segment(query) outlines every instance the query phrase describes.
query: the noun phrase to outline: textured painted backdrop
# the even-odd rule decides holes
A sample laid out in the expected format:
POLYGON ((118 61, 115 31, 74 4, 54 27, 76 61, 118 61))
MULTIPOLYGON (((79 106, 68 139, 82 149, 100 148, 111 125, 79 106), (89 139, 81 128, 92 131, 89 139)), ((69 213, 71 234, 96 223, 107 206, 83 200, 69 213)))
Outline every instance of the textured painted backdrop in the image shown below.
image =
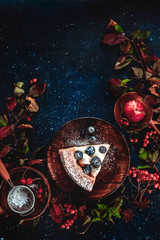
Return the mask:
MULTIPOLYGON (((112 18, 120 24, 124 28, 126 33, 130 33, 138 28, 152 31, 147 44, 151 47, 152 51, 160 57, 160 14, 159 16, 160 4, 156 1, 149 2, 139 1, 81 1, 29 1, 0 0, 0 6, 0 114, 3 110, 4 97, 12 96, 13 92, 13 84, 18 81, 24 81, 26 86, 29 87, 29 80, 34 77, 47 84, 47 89, 44 95, 38 99, 40 110, 33 118, 32 123, 35 128, 35 136, 33 145, 33 149, 43 145, 48 146, 54 133, 65 123, 72 119, 84 116, 93 116, 101 118, 110 122, 118 128, 113 116, 114 99, 110 96, 108 86, 108 79, 112 77, 116 76, 122 79, 128 77, 128 72, 123 70, 118 72, 114 72, 113 68, 119 52, 118 48, 103 48, 100 42, 110 18, 112 18)), ((115 226, 108 227, 103 224, 96 224, 89 229, 85 236, 79 236, 75 235, 74 229, 66 231, 61 229, 54 223, 49 215, 49 211, 46 211, 41 218, 37 226, 33 229, 29 226, 24 228, 19 226, 14 220, 6 221, 1 219, 0 228, 0 240, 18 239, 37 240, 75 240, 79 239, 90 240, 104 239, 111 240, 156 240, 160 239, 159 228, 159 223, 160 217, 159 212, 160 200, 160 193, 152 193, 150 209, 136 214, 133 221, 127 224, 120 220, 115 226)), ((135 157, 131 149, 132 161, 135 157)))

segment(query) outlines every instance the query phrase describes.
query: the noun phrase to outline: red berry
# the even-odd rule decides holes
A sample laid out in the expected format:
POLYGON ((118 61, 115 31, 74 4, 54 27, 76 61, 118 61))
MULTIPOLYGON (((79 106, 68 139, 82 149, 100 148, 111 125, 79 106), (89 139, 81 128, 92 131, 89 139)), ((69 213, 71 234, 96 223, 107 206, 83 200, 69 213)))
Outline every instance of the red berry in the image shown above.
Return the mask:
POLYGON ((29 117, 27 117, 27 121, 30 122, 31 120, 31 118, 29 117))
POLYGON ((29 185, 31 185, 33 182, 32 178, 27 178, 26 183, 29 185))
POLYGON ((63 223, 61 226, 61 229, 64 229, 65 227, 65 225, 63 223))
POLYGON ((131 139, 130 142, 133 143, 134 141, 134 139, 131 139))
POLYGON ((124 120, 123 125, 127 127, 129 124, 129 122, 125 121, 124 120))
POLYGON ((137 177, 137 174, 135 173, 133 173, 133 178, 137 177))
POLYGON ((143 143, 143 147, 147 147, 147 143, 143 143))
POLYGON ((159 188, 159 184, 157 182, 154 186, 154 188, 159 188))
POLYGON ((38 199, 42 198, 42 194, 37 194, 37 198, 40 198, 38 199))
POLYGON ((43 191, 42 187, 41 189, 40 187, 38 190, 39 193, 42 193, 43 191))
POLYGON ((74 219, 76 220, 77 219, 77 215, 74 215, 73 218, 74 219))
POLYGON ((130 169, 128 172, 129 176, 130 175, 132 174, 132 170, 130 169))
POLYGON ((23 184, 27 183, 25 182, 27 181, 23 178, 19 180, 21 181, 20 182, 23 184))
POLYGON ((145 175, 149 175, 149 172, 146 170, 144 171, 145 175))
POLYGON ((123 124, 123 120, 121 118, 119 121, 120 126, 121 125, 123 124))
POLYGON ((75 210, 71 209, 70 208, 70 213, 73 214, 75 213, 75 210))
POLYGON ((70 228, 69 224, 67 227, 66 225, 66 229, 69 229, 70 228))
POLYGON ((66 209, 67 212, 70 212, 70 208, 68 206, 66 209))
POLYGON ((158 132, 154 131, 152 132, 155 134, 158 132))
POLYGON ((30 84, 32 85, 33 84, 33 80, 30 80, 30 84))
POLYGON ((69 204, 64 204, 65 209, 68 205, 69 204))
POLYGON ((152 191, 151 190, 147 190, 147 193, 150 194, 151 194, 152 191))
POLYGON ((155 176, 152 174, 150 174, 150 178, 153 178, 155 176))
POLYGON ((32 80, 34 84, 35 83, 37 82, 37 78, 33 78, 32 80))
POLYGON ((134 143, 137 143, 138 141, 138 139, 136 137, 134 140, 134 143))
POLYGON ((153 181, 157 181, 155 180, 157 179, 155 175, 153 178, 153 181))
POLYGON ((148 127, 150 130, 151 126, 151 125, 149 125, 148 127))
POLYGON ((160 191, 160 184, 158 188, 160 191))
POLYGON ((71 219, 70 223, 71 222, 72 225, 74 223, 74 219, 71 219))

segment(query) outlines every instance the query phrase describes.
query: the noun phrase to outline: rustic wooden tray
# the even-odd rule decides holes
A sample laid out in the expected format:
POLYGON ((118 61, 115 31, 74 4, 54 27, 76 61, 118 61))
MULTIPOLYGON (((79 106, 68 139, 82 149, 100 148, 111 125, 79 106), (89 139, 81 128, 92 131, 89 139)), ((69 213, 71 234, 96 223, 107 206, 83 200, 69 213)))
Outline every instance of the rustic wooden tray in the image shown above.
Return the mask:
POLYGON ((96 118, 85 117, 73 120, 67 123, 60 128, 55 135, 49 147, 47 159, 48 167, 50 173, 52 178, 57 184, 60 188, 66 192, 72 197, 77 199, 86 200, 90 200, 102 198, 109 195, 119 188, 124 180, 128 170, 130 162, 130 156, 128 147, 126 142, 124 138, 118 130, 113 126, 109 123, 103 120, 96 118), (92 191, 90 192, 84 190, 72 181, 72 180, 68 175, 62 165, 59 155, 58 150, 62 148, 66 148, 74 146, 78 146, 90 144, 89 139, 89 135, 84 134, 84 131, 90 126, 94 126, 96 130, 95 134, 96 140, 93 144, 98 144, 109 143, 111 146, 105 160, 103 161, 101 170, 97 177, 96 182, 92 191))

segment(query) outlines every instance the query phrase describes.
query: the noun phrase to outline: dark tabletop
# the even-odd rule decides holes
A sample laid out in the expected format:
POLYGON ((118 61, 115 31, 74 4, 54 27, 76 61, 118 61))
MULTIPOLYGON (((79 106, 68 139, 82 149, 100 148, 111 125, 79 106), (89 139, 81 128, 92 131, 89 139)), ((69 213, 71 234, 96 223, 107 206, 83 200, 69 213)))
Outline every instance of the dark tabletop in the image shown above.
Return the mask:
MULTIPOLYGON (((118 56, 119 52, 118 48, 103 48, 100 42, 105 33, 107 24, 111 18, 118 22, 124 28, 126 33, 129 34, 138 28, 145 30, 150 30, 151 34, 147 43, 155 54, 160 58, 160 3, 154 0, 149 2, 116 0, 108 1, 80 1, 23 0, 19 1, 11 0, 0 0, 0 7, 0 112, 3 113, 3 108, 4 98, 8 97, 13 95, 13 83, 20 81, 25 82, 25 87, 29 86, 29 80, 35 77, 40 81, 46 83, 47 87, 45 94, 37 100, 40 107, 39 112, 32 117, 32 124, 35 129, 35 137, 33 143, 33 149, 44 145, 48 146, 55 132, 65 123, 75 118, 87 116, 93 116, 106 120, 115 126, 120 129, 114 120, 113 111, 115 101, 111 96, 109 92, 108 79, 115 76, 122 79, 128 77, 128 72, 123 70, 115 73, 113 68, 118 56)), ((33 229, 31 226, 21 227, 13 220, 1 220, 0 225, 0 240, 18 239, 37 240, 75 240, 79 239, 90 240, 100 240, 104 239, 109 240, 156 240, 160 239, 159 228, 159 222, 160 192, 152 193, 150 209, 137 213, 132 222, 127 224, 123 221, 117 221, 116 225, 108 227, 103 224, 97 223, 90 228, 85 236, 77 236, 72 228, 69 230, 62 230, 51 218, 48 210, 42 215, 37 226, 33 229)), ((131 160, 136 162, 136 157, 131 149, 131 160)), ((124 130, 120 130, 124 136, 125 134, 124 130)))

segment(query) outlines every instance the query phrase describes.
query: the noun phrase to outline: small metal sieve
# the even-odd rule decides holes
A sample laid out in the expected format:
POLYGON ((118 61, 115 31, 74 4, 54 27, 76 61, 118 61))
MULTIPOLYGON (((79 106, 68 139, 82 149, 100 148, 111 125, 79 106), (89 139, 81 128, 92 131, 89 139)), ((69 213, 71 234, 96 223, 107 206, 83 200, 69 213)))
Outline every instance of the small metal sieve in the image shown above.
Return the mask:
POLYGON ((7 201, 8 205, 12 211, 21 215, 22 216, 26 216, 30 214, 34 211, 35 199, 35 197, 32 191, 29 187, 22 185, 18 185, 13 187, 12 188, 9 192, 7 197, 7 201))

